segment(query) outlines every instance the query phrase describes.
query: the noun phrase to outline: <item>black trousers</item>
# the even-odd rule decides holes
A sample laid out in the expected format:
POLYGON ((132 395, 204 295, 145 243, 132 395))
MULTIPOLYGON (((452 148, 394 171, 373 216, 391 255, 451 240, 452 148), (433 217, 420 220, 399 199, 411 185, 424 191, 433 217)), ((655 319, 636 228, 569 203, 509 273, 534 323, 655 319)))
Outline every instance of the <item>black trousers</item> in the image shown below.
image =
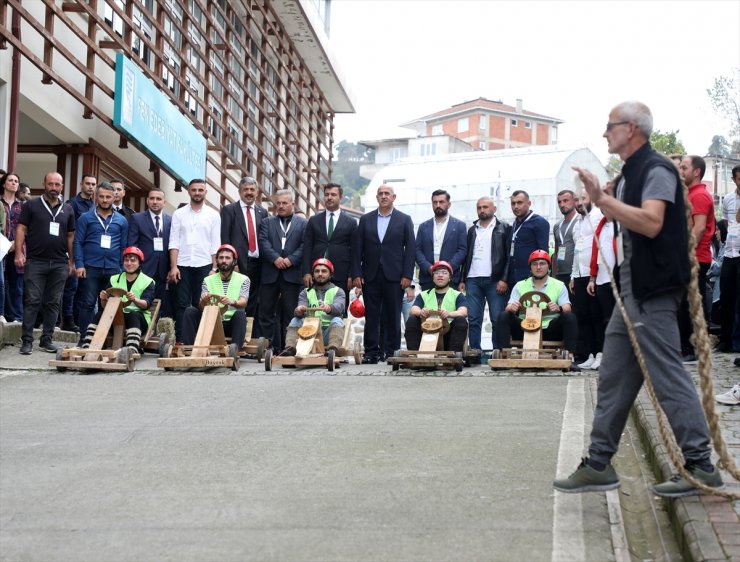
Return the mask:
POLYGON ((735 316, 740 306, 740 299, 737 298, 740 291, 740 257, 730 258, 725 256, 722 265, 720 276, 720 313, 721 323, 720 344, 730 350, 732 350, 732 339, 735 316))
POLYGON ((27 262, 25 268, 25 279, 24 306, 22 328, 22 343, 33 343, 33 329, 40 310, 43 318, 42 339, 51 341, 59 313, 61 297, 69 271, 67 262, 56 262, 30 258, 27 262))
MULTIPOLYGON (((236 310, 229 320, 223 322, 224 335, 232 338, 232 343, 238 343, 240 348, 244 341, 246 332, 246 315, 244 310, 236 310)), ((188 307, 185 312, 183 318, 183 343, 186 345, 193 345, 202 315, 202 311, 198 308, 194 307, 188 307)))
POLYGON ((175 311, 175 319, 176 341, 182 342, 183 333, 182 331, 183 317, 186 309, 191 306, 198 308, 201 292, 202 284, 205 278, 210 272, 212 264, 208 264, 200 267, 193 267, 177 266, 180 272, 181 278, 177 286, 177 307, 175 311))
MULTIPOLYGON (((468 326, 467 319, 460 317, 451 319, 449 332, 444 337, 444 350, 463 352, 465 341, 467 337, 468 326)), ((410 315, 406 323, 405 337, 408 350, 418 350, 420 346, 422 335, 422 320, 420 316, 410 315)))
POLYGON ((245 311, 247 317, 253 318, 253 322, 252 337, 259 337, 264 335, 259 318, 259 289, 261 285, 261 263, 260 258, 247 258, 247 263, 246 272, 241 272, 247 275, 250 280, 250 294, 245 311))
POLYGON ((604 336, 606 326, 598 300, 587 292, 587 288, 590 278, 586 276, 573 278, 574 287, 571 296, 573 312, 577 318, 578 328, 578 343, 576 349, 568 349, 574 352, 577 357, 587 358, 591 354, 595 354, 603 350, 604 336))
MULTIPOLYGON (((577 344, 578 338, 578 325, 576 317, 573 313, 563 312, 557 317, 551 320, 548 325, 543 331, 543 340, 564 340, 564 346, 568 351, 573 352, 577 344)), ((521 327, 521 320, 517 315, 504 310, 499 316, 496 333, 497 340, 496 345, 497 349, 509 348, 512 339, 523 339, 523 331, 521 327)))
POLYGON ((403 292, 400 285, 400 280, 388 280, 380 269, 375 278, 364 285, 363 290, 366 311, 364 339, 365 355, 375 357, 392 356, 400 344, 400 321, 402 305, 401 300, 403 292))
POLYGON ((262 284, 259 288, 259 318, 263 336, 269 338, 272 348, 276 350, 281 349, 285 340, 285 332, 295 310, 302 285, 285 281, 281 272, 276 283, 262 284))
MULTIPOLYGON (((678 319, 682 353, 694 354, 694 348, 690 341, 690 338, 693 332, 693 326, 689 308, 688 298, 688 294, 684 294, 678 315, 678 319)), ((706 297, 707 274, 711 264, 707 263, 699 263, 698 282, 698 287, 701 298, 704 321, 708 320, 708 310, 706 304, 706 297)))

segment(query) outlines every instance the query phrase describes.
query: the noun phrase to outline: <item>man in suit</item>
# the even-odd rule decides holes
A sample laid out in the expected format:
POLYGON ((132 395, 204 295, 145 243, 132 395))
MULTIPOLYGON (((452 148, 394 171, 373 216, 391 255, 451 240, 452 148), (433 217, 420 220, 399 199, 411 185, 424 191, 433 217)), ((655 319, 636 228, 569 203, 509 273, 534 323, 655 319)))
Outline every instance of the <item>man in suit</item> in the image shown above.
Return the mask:
MULTIPOLYGON (((221 211, 221 243, 233 246, 238 252, 238 271, 248 276, 250 280, 250 285, 255 293, 257 289, 261 284, 261 275, 262 267, 258 239, 258 233, 262 222, 268 218, 267 212, 256 200, 258 192, 257 180, 251 177, 245 177, 239 181, 239 192, 240 200, 223 207, 221 211)), ((258 298, 252 298, 247 301, 246 316, 254 319, 252 335, 256 337, 263 334, 259 323, 258 298)))
POLYGON ((270 339, 272 349, 280 349, 285 338, 284 332, 292 318, 302 286, 301 268, 303 253, 303 238, 307 222, 304 218, 294 215, 294 197, 292 191, 285 189, 276 192, 274 196, 277 215, 262 221, 258 235, 259 248, 262 261, 261 284, 259 290, 259 299, 262 304, 259 317, 264 336, 270 339), (280 314, 282 329, 278 330, 276 314, 280 314))
POLYGON ((415 244, 416 262, 419 268, 419 282, 423 291, 427 291, 435 286, 432 277, 432 270, 433 264, 439 261, 445 261, 453 267, 452 280, 452 286, 457 286, 460 281, 461 267, 465 259, 467 250, 466 227, 464 222, 449 215, 449 210, 451 206, 449 193, 440 189, 432 192, 432 203, 434 218, 428 220, 421 224, 418 229, 415 244))
POLYGON ((402 292, 411 284, 414 269, 415 243, 412 220, 409 216, 393 208, 396 195, 390 185, 380 185, 377 190, 376 198, 379 206, 377 210, 367 213, 360 219, 352 255, 354 286, 363 290, 365 297, 366 317, 364 337, 365 356, 364 363, 374 364, 388 356, 392 356, 400 342, 400 325, 402 292), (381 327, 383 332, 383 348, 380 339, 381 327))
POLYGON ((132 209, 126 206, 123 202, 123 198, 125 194, 125 186, 123 180, 119 179, 112 179, 109 183, 113 186, 114 190, 113 211, 125 216, 124 217, 130 224, 132 216, 135 214, 132 209))
POLYGON ((345 293, 345 303, 349 300, 348 292, 352 284, 352 278, 350 273, 352 244, 357 228, 357 222, 339 209, 344 190, 337 183, 327 183, 324 188, 324 204, 325 210, 309 218, 305 233, 302 268, 304 285, 308 289, 312 284, 312 265, 316 259, 323 258, 330 259, 335 269, 330 282, 343 289, 345 293))
POLYGON ((167 280, 169 269, 169 257, 168 252, 171 223, 171 216, 162 211, 166 202, 164 193, 161 189, 155 188, 149 192, 147 199, 148 210, 133 214, 129 223, 129 245, 138 247, 144 254, 145 258, 141 266, 143 273, 155 280, 155 289, 154 298, 160 300, 161 304, 160 317, 172 317, 176 303, 171 301, 172 287, 168 287, 167 280))

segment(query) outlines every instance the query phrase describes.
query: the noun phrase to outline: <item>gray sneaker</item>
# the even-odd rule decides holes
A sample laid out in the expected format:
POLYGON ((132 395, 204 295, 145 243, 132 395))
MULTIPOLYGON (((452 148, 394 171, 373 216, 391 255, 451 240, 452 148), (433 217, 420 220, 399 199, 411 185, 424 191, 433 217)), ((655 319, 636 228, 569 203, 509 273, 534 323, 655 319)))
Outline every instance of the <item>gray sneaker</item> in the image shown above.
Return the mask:
POLYGON ((44 351, 50 353, 56 353, 57 349, 58 349, 56 345, 49 339, 42 339, 39 344, 39 348, 44 351))
MULTIPOLYGON (((667 481, 653 486, 653 491, 657 496, 675 498, 696 495, 703 495, 705 492, 695 487, 679 474, 675 474, 667 481)), ((718 467, 713 467, 713 472, 706 472, 701 470, 697 465, 687 469, 690 474, 700 482, 709 487, 720 489, 724 486, 718 467)))
POLYGON ((553 481, 553 487, 557 490, 566 493, 599 492, 615 489, 619 487, 620 483, 616 473, 612 465, 607 465, 603 471, 599 471, 588 465, 585 457, 576 471, 567 478, 553 481))

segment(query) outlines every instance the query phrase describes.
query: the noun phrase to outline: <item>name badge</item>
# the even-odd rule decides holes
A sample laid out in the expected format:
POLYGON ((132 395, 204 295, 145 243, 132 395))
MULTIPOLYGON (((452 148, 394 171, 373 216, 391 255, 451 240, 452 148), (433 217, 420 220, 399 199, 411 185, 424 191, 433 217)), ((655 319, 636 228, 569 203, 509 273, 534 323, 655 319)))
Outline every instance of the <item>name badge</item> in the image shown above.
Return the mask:
POLYGON ((565 261, 566 257, 566 247, 562 246, 558 248, 557 259, 559 261, 565 261))
POLYGON ((515 252, 515 245, 513 241, 512 242, 510 250, 510 256, 514 256, 515 252))
POLYGON ((154 251, 159 252, 163 251, 164 250, 163 243, 163 238, 161 237, 157 237, 153 238, 153 247, 154 251))
POLYGON ((616 257, 617 265, 621 266, 624 260, 624 255, 623 236, 621 230, 617 236, 617 253, 616 257))
POLYGON ((106 249, 110 249, 111 247, 111 235, 107 235, 103 234, 105 235, 101 235, 100 246, 101 248, 106 249))
POLYGON ((49 235, 57 237, 59 234, 60 228, 60 224, 55 222, 50 222, 49 225, 49 235))
POLYGON ((284 249, 285 247, 287 238, 286 237, 282 237, 281 240, 281 249, 284 249))

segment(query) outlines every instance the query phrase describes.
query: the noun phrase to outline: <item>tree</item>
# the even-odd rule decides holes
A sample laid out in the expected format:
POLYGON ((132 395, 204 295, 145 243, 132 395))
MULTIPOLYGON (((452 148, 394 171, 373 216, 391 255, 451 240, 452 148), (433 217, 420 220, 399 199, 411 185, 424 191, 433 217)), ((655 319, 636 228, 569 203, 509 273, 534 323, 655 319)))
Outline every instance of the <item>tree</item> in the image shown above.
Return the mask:
POLYGON ((724 158, 728 158, 730 155, 730 147, 726 139, 721 135, 713 136, 711 144, 707 150, 707 156, 711 156, 724 158))
POLYGON ((650 145, 656 150, 666 155, 678 154, 682 155, 686 155, 686 150, 681 141, 677 139, 678 130, 664 133, 659 130, 654 130, 650 137, 650 145))
POLYGON ((715 79, 713 87, 707 90, 713 110, 721 117, 727 121, 729 126, 729 133, 731 137, 740 137, 740 67, 735 70, 736 77, 726 76, 721 76, 715 79))

